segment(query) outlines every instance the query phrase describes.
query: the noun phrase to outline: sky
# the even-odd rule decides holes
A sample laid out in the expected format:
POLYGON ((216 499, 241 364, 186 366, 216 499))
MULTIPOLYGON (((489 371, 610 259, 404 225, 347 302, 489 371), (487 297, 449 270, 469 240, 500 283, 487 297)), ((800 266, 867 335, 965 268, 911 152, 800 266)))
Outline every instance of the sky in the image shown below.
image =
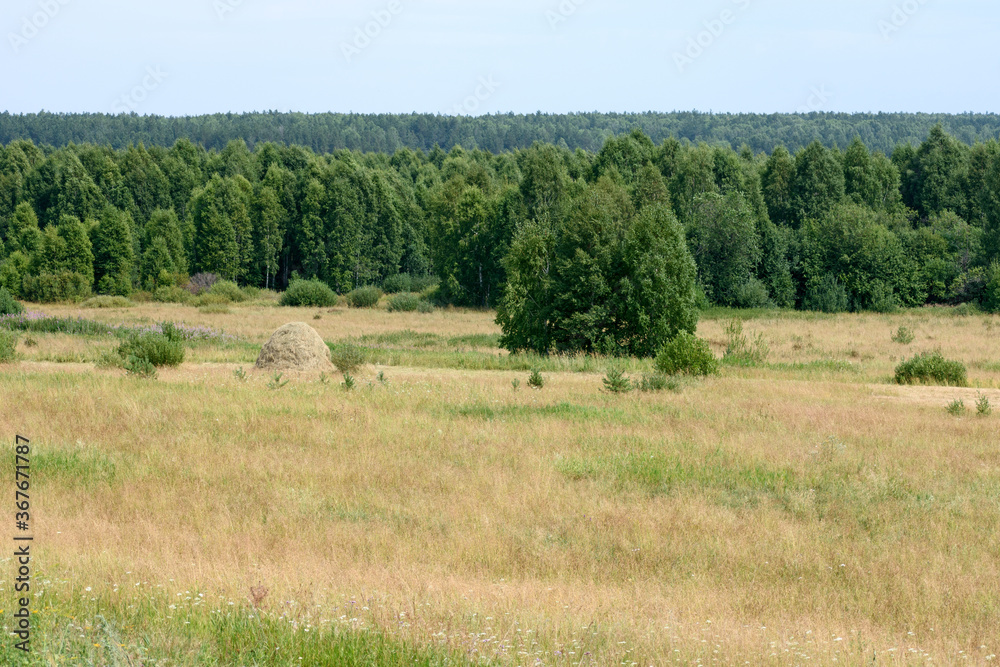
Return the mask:
POLYGON ((177 116, 222 112, 276 111, 449 114, 682 111, 725 112, 1000 112, 1000 49, 994 47, 1000 26, 1000 4, 993 0, 686 0, 362 0, 350 2, 311 0, 4 0, 0 15, 0 109, 20 114, 43 111, 157 114, 177 116))

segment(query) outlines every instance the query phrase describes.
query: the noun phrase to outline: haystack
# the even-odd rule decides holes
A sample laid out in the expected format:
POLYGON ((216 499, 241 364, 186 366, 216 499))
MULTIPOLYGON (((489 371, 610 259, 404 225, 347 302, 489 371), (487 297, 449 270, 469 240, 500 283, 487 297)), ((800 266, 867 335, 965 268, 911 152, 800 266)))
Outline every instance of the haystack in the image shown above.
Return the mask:
POLYGON ((333 369, 330 359, 330 351, 318 333, 310 326, 301 322, 293 322, 278 329, 263 347, 256 363, 256 369, 280 371, 329 371, 333 369))

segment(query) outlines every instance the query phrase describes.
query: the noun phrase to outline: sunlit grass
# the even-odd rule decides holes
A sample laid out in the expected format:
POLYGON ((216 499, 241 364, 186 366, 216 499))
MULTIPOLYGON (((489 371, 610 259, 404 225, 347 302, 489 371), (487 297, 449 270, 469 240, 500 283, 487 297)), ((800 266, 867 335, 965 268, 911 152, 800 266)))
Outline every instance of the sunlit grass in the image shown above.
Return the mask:
MULTIPOLYGON (((128 664, 298 664, 430 664, 463 660, 509 664, 807 663, 890 664, 982 662, 997 651, 1000 604, 1000 463, 996 416, 949 416, 944 408, 957 398, 974 407, 980 394, 1000 405, 997 318, 946 316, 935 310, 883 315, 816 316, 754 312, 744 330, 763 333, 771 352, 762 365, 723 368, 721 376, 684 383, 679 391, 614 395, 602 390, 605 358, 510 355, 496 348, 498 332, 489 312, 457 311, 425 315, 342 309, 328 311, 233 305, 231 313, 208 317, 189 307, 149 304, 120 313, 86 312, 110 323, 185 322, 237 334, 238 340, 189 343, 185 363, 145 382, 94 364, 117 340, 42 333, 18 345, 19 362, 0 367, 0 430, 32 437, 34 515, 40 590, 35 663, 128 664), (332 345, 359 344, 371 355, 351 393, 312 374, 289 374, 287 386, 271 390, 268 375, 251 370, 259 347, 279 325, 306 320, 332 345), (968 365, 971 388, 899 387, 890 382, 899 359, 933 348, 968 365), (907 347, 891 340, 902 324, 917 336, 907 347), (545 375, 544 389, 527 387, 529 369, 545 375), (270 591, 257 610, 251 599, 257 586, 270 591)), ((730 312, 709 314, 698 329, 721 357, 730 312)), ((652 368, 646 360, 623 364, 633 376, 652 368)), ((18 664, 7 640, 0 663, 18 664)), ((10 593, 0 603, 9 619, 10 593)))

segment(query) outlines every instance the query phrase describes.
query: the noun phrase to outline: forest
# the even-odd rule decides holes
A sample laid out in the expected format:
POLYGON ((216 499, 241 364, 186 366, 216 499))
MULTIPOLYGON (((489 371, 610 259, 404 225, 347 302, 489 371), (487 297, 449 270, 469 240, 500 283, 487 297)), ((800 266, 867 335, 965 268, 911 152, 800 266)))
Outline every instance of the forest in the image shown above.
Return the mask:
POLYGON ((0 143, 6 144, 22 138, 40 145, 64 146, 70 143, 94 143, 122 149, 131 144, 170 147, 178 140, 185 138, 208 149, 223 150, 232 139, 243 139, 251 149, 268 142, 305 146, 320 154, 342 149, 390 153, 406 148, 428 152, 437 144, 447 151, 458 145, 468 150, 479 149, 498 153, 530 148, 535 142, 554 144, 562 148, 599 152, 608 138, 640 129, 658 145, 672 136, 683 142, 704 143, 738 149, 745 145, 755 152, 769 152, 780 143, 794 154, 816 139, 828 148, 846 148, 856 136, 871 150, 889 154, 900 144, 920 144, 937 123, 958 140, 970 145, 1000 137, 1000 117, 995 114, 944 114, 868 113, 736 114, 689 112, 655 113, 494 114, 475 117, 426 114, 306 114, 273 112, 174 117, 131 114, 0 114, 0 143))
MULTIPOLYGON (((621 266, 646 261, 634 253, 661 243, 694 259, 699 306, 798 308, 825 311, 885 311, 928 304, 975 304, 991 311, 1000 308, 1000 149, 996 140, 968 145, 937 124, 919 144, 900 144, 887 156, 856 137, 841 149, 825 147, 818 139, 793 152, 778 144, 768 152, 668 139, 656 142, 640 129, 608 138, 596 153, 543 142, 503 153, 463 148, 377 152, 339 150, 320 154, 305 146, 231 140, 219 151, 180 138, 169 147, 135 144, 117 150, 108 143, 68 143, 58 149, 18 138, 0 147, 0 284, 18 297, 37 302, 80 299, 93 293, 127 295, 139 290, 162 300, 196 273, 212 273, 239 284, 283 290, 294 278, 317 278, 339 292, 433 277, 439 284, 432 298, 443 304, 510 311, 511 298, 527 304, 542 282, 558 302, 579 304, 602 293, 607 303, 622 299, 621 266), (681 250, 657 231, 679 228, 681 250)), ((590 327, 622 316, 592 309, 590 327)))

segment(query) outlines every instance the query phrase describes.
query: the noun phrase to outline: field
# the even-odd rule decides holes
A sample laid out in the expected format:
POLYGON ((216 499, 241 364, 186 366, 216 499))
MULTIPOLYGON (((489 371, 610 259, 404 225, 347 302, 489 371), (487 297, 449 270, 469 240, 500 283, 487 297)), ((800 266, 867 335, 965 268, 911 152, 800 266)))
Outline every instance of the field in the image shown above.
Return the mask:
MULTIPOLYGON (((47 314, 121 323, 185 322, 231 335, 189 345, 185 364, 146 381, 95 365, 114 337, 22 332, 16 362, 0 366, 0 430, 11 462, 15 432, 31 438, 35 543, 32 654, 24 657, 8 636, 0 650, 2 664, 192 665, 435 664, 563 665, 760 664, 991 664, 1000 652, 1000 318, 938 309, 840 316, 768 311, 706 313, 698 330, 721 357, 727 346, 726 325, 738 316, 750 338, 760 333, 770 352, 761 363, 724 366, 719 377, 683 381, 665 392, 614 394, 602 390, 607 359, 510 357, 498 348, 492 313, 445 309, 426 314, 346 309, 283 309, 266 300, 209 313, 181 305, 145 304, 115 311, 39 306, 47 314), (307 321, 331 344, 353 341, 369 348, 371 363, 356 374, 357 388, 347 392, 340 377, 286 374, 280 381, 251 367, 272 330, 290 321, 307 321), (891 382, 899 361, 935 349, 968 366, 970 388, 902 387, 891 382), (544 388, 526 386, 531 368, 542 370, 544 388), (913 343, 892 340, 900 326, 913 330, 913 343), (996 408, 992 415, 976 414, 983 396, 996 408), (958 398, 968 407, 963 415, 945 411, 958 398)), ((9 630, 13 606, 11 550, 5 549, 0 606, 9 630)), ((631 360, 625 370, 636 379, 652 369, 648 361, 631 360)))

